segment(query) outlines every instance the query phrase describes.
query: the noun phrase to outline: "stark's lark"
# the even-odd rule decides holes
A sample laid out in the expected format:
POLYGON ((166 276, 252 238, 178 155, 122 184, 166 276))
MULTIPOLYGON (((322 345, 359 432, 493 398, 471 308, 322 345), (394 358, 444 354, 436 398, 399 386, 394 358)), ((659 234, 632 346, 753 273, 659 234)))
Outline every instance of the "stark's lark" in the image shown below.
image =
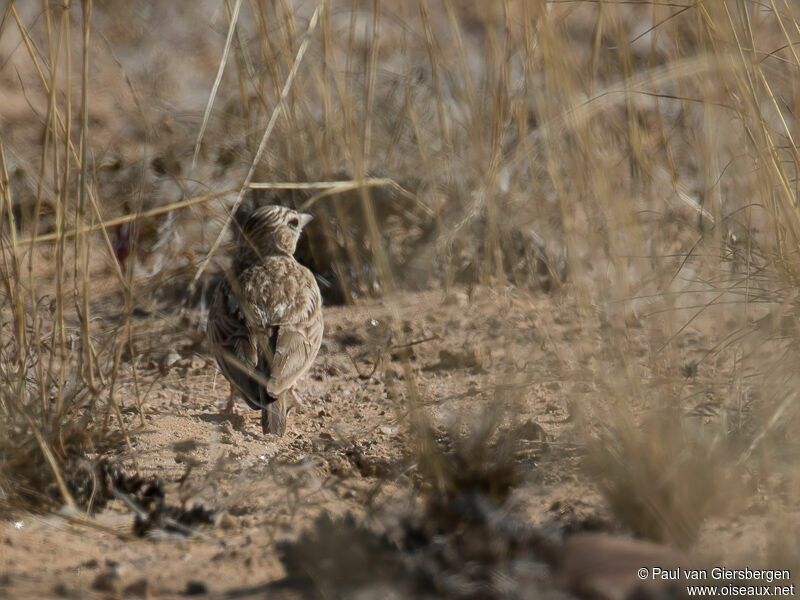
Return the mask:
POLYGON ((310 367, 320 348, 323 332, 323 321, 320 292, 313 274, 293 258, 302 229, 313 217, 282 206, 269 205, 249 211, 240 210, 236 216, 235 231, 236 243, 231 270, 216 288, 209 310, 208 333, 210 343, 219 366, 231 385, 231 396, 226 410, 232 411, 235 393, 239 391, 251 409, 262 410, 262 431, 281 435, 285 432, 289 393, 296 399, 293 387, 296 382, 310 367))

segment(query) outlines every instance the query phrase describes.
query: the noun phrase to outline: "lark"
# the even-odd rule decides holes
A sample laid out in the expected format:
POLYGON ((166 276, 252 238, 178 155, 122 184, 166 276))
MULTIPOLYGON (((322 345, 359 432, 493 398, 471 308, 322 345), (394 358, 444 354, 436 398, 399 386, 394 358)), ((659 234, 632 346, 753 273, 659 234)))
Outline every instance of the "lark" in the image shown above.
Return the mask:
POLYGON ((323 321, 321 295, 313 274, 293 258, 302 229, 313 217, 282 206, 271 205, 237 212, 234 225, 235 245, 231 269, 215 290, 209 310, 208 335, 212 349, 220 369, 231 384, 231 394, 225 411, 233 412, 236 392, 240 394, 250 408, 262 411, 262 432, 283 435, 285 431, 289 395, 298 401, 294 387, 299 378, 309 370, 320 348, 323 334, 323 321))

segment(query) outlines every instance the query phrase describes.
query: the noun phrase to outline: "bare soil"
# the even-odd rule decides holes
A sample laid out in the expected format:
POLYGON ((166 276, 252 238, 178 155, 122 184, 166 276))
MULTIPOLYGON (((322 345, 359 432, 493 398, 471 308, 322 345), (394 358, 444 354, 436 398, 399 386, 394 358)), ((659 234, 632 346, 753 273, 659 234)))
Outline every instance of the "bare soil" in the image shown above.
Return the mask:
MULTIPOLYGON (((576 373, 590 360, 609 370, 624 368, 605 340, 608 327, 588 320, 566 305, 564 295, 513 297, 477 290, 471 299, 463 290, 402 295, 392 302, 325 308, 325 341, 315 365, 298 388, 303 404, 294 407, 285 437, 262 436, 257 413, 239 403, 239 414, 229 418, 218 414, 230 388, 207 353, 176 355, 168 345, 140 359, 143 426, 131 383, 119 389, 132 445, 114 458, 129 471, 164 479, 167 503, 188 508, 199 504, 213 513, 211 524, 192 526, 183 534, 154 527, 141 539, 131 535, 135 513, 120 500, 113 500, 95 517, 100 529, 68 522, 67 515, 23 515, 0 523, 0 596, 10 598, 135 596, 145 588, 149 598, 176 598, 204 590, 213 597, 263 597, 286 574, 277 549, 281 542, 296 540, 324 512, 334 519, 349 514, 364 522, 376 522, 383 515, 402 515, 424 503, 426 486, 415 458, 414 439, 408 432, 409 372, 444 452, 451 428, 490 419, 489 406, 505 406, 499 432, 520 425, 516 464, 523 478, 506 506, 539 530, 570 534, 586 530, 621 531, 602 496, 580 466, 586 454, 586 421, 576 406, 598 415, 614 401, 592 382, 560 376, 568 365, 576 373), (397 311, 405 338, 402 343, 391 336, 389 305, 397 311)), ((644 356, 652 352, 653 339, 645 324, 626 340, 644 356)), ((705 351, 708 343, 700 334, 689 335, 683 351, 688 359, 705 351)), ((539 592, 556 588, 548 571, 534 555, 539 592)), ((728 540, 750 527, 746 519, 723 533, 728 540)), ((702 366, 705 383, 715 379, 714 366, 702 366)), ((631 411, 638 415, 648 407, 645 399, 631 411)), ((685 377, 687 389, 700 385, 685 377)))

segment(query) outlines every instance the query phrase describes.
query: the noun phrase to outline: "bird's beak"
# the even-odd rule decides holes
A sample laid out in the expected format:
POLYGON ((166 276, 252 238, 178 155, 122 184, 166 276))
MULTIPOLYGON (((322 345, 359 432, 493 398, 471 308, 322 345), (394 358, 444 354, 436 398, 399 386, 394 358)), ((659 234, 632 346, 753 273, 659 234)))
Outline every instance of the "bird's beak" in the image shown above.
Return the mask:
POLYGON ((306 226, 313 218, 313 216, 309 214, 305 213, 301 213, 300 215, 299 213, 299 218, 300 228, 302 228, 306 226))

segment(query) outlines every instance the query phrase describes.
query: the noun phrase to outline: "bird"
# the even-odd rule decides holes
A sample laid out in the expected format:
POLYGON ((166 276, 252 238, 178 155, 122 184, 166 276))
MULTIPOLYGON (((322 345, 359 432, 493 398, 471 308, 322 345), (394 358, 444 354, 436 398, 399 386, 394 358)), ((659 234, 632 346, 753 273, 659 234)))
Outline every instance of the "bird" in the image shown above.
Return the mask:
POLYGON ((225 412, 233 412, 236 392, 240 394, 250 408, 261 411, 262 432, 282 436, 285 431, 289 396, 299 403, 294 387, 299 378, 309 370, 321 346, 324 329, 320 289, 312 272, 293 257, 302 231, 313 216, 279 205, 265 205, 254 208, 239 208, 234 217, 234 245, 231 266, 220 280, 213 294, 209 309, 207 332, 211 348, 220 369, 231 385, 231 392, 225 412))

